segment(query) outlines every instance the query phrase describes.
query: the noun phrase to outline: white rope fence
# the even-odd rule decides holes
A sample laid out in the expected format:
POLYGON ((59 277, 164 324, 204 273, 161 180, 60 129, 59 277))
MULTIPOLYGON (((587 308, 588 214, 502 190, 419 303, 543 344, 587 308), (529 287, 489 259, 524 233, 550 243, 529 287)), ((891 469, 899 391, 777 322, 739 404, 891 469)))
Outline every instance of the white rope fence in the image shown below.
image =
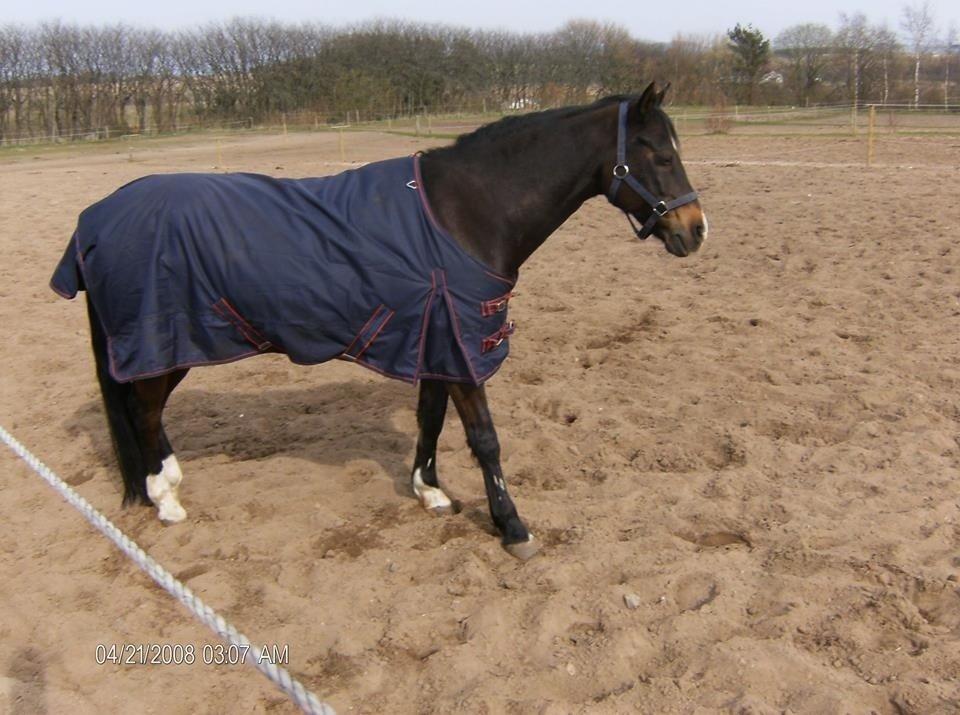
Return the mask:
POLYGON ((254 666, 282 690, 308 715, 335 715, 334 710, 308 690, 284 668, 255 655, 262 652, 210 607, 205 604, 188 588, 138 546, 19 442, 4 428, 0 425, 0 438, 16 454, 22 459, 69 503, 79 510, 93 526, 108 538, 143 570, 152 577, 154 581, 179 601, 222 639, 244 653, 246 662, 254 666))

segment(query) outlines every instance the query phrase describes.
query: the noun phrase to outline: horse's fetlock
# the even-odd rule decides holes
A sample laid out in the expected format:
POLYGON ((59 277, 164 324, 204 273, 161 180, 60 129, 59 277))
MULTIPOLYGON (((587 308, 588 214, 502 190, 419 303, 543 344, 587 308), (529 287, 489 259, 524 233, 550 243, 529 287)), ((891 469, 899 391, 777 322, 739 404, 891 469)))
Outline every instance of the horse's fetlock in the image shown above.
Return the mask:
POLYGON ((514 517, 506 521, 500 529, 502 537, 502 542, 504 545, 528 542, 531 533, 518 517, 514 517))

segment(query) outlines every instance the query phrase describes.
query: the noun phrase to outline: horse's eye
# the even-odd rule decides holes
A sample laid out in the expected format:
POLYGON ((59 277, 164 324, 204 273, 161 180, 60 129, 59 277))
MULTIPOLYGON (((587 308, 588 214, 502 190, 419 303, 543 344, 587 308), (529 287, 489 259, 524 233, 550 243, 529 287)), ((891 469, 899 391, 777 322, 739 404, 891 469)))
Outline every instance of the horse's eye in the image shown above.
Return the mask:
POLYGON ((670 155, 660 155, 655 158, 655 163, 659 166, 668 166, 672 165, 673 161, 673 157, 670 155))

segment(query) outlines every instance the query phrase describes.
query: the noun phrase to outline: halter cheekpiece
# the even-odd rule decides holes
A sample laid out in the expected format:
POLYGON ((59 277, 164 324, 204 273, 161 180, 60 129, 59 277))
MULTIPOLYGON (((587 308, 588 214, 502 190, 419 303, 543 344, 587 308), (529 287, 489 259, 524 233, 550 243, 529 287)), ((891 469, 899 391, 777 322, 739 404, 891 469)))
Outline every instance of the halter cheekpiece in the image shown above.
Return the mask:
POLYGON ((670 211, 697 199, 698 193, 694 191, 670 200, 659 199, 631 175, 629 166, 626 162, 626 142, 628 102, 623 100, 619 105, 619 115, 617 145, 617 162, 613 169, 613 178, 607 194, 608 199, 612 204, 621 185, 625 183, 651 207, 652 211, 642 226, 638 227, 629 211, 622 209, 637 237, 642 240, 650 236, 657 222, 670 211))

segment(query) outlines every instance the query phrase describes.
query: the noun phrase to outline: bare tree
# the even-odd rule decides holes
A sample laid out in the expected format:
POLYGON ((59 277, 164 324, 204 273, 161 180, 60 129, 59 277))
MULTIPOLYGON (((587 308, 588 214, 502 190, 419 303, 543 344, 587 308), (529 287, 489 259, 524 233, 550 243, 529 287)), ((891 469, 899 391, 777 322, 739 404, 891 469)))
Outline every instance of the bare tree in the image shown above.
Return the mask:
MULTIPOLYGON (((678 36, 668 44, 639 41, 614 24, 576 20, 551 33, 488 31, 394 20, 368 22, 342 28, 238 18, 175 32, 121 25, 83 26, 55 21, 32 26, 0 25, 0 142, 42 135, 59 139, 109 135, 115 130, 164 131, 192 124, 277 121, 280 114, 306 113, 310 121, 341 121, 346 117, 382 118, 411 113, 489 109, 529 109, 589 101, 603 94, 635 92, 649 78, 673 82, 675 101, 719 106, 727 102, 724 92, 735 91, 750 102, 769 63, 769 42, 748 24, 718 36, 678 36)), ((919 66, 932 40, 928 5, 904 11, 917 31, 910 56, 899 49, 894 34, 861 13, 841 17, 837 33, 822 25, 795 25, 776 38, 775 67, 783 73, 792 100, 800 104, 847 96, 853 100, 886 98, 906 86, 907 65, 913 65, 913 105, 919 104, 921 80, 943 82, 943 101, 949 105, 953 56, 941 54, 919 66)), ((766 87, 767 99, 778 99, 776 87, 766 87)))
POLYGON ((834 35, 830 28, 821 24, 805 23, 786 28, 775 40, 775 48, 788 59, 786 75, 788 84, 792 87, 797 104, 808 105, 818 83, 822 81, 822 76, 834 44, 834 35))
POLYGON ((897 47, 895 36, 885 26, 871 24, 863 13, 855 13, 851 15, 841 14, 840 27, 836 35, 839 52, 838 58, 843 64, 848 95, 854 104, 858 104, 866 97, 876 97, 879 93, 885 105, 889 94, 889 67, 897 47))
POLYGON ((934 19, 929 0, 924 0, 922 3, 903 7, 901 26, 908 35, 914 56, 914 106, 918 108, 920 101, 920 77, 921 57, 928 49, 933 39, 934 19))
POLYGON ((29 72, 28 68, 31 38, 25 27, 14 25, 0 26, 0 142, 12 134, 19 135, 23 130, 24 111, 28 92, 29 72), (10 126, 11 118, 13 126, 10 126))
POLYGON ((721 88, 724 82, 732 73, 732 62, 726 36, 688 35, 677 35, 659 53, 658 61, 653 64, 654 70, 647 75, 671 80, 672 86, 671 93, 677 102, 709 105, 724 104, 726 99, 721 88))
POLYGON ((960 48, 958 45, 958 33, 956 25, 951 23, 948 29, 945 37, 944 74, 943 97, 944 95, 944 107, 945 111, 949 109, 950 69, 951 63, 953 56, 960 48))

